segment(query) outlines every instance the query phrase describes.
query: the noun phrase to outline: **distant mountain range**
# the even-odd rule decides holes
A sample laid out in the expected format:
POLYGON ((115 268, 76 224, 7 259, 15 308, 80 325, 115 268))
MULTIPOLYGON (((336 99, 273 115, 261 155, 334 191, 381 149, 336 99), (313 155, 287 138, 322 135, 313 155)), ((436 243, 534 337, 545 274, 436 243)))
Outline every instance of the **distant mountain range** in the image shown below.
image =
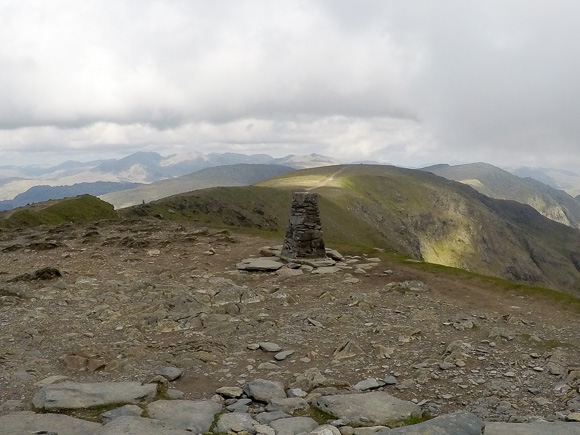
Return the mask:
MULTIPOLYGON (((284 166, 298 169, 337 164, 337 160, 316 154, 304 155, 289 155, 278 159, 264 154, 249 155, 234 153, 215 153, 205 154, 197 152, 171 155, 166 157, 154 152, 138 152, 117 160, 98 160, 90 162, 68 161, 56 166, 46 167, 32 166, 26 167, 0 166, 0 200, 13 200, 19 195, 34 187, 42 185, 42 196, 39 190, 29 191, 25 197, 25 203, 42 201, 49 198, 59 199, 67 192, 74 194, 89 193, 95 195, 129 188, 128 183, 148 183, 187 175, 206 168, 238 164, 260 164, 284 166), (107 184, 108 191, 96 192, 104 186, 92 190, 91 183, 123 183, 121 184, 107 184), (78 185, 76 188, 51 190, 50 187, 78 185), (77 188, 86 189, 79 192, 77 188)), ((4 203, 4 208, 9 207, 8 203, 4 203)), ((18 205, 23 201, 17 199, 18 205)))
POLYGON ((126 190, 118 191, 101 195, 100 199, 112 204, 118 209, 182 193, 206 188, 222 186, 243 186, 248 185, 293 171, 294 169, 286 166, 263 164, 234 164, 203 169, 188 175, 159 181, 149 184, 142 185, 126 190))

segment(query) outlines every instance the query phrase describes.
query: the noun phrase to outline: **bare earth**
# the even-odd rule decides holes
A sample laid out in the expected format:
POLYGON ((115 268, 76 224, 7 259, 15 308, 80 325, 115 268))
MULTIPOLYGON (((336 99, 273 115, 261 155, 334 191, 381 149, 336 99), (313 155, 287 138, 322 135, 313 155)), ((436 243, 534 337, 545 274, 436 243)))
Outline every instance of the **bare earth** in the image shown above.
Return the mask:
POLYGON ((258 255, 261 247, 283 242, 241 234, 226 234, 189 225, 154 220, 99 224, 92 227, 71 226, 0 232, 0 413, 6 413, 13 406, 27 408, 38 387, 33 384, 55 374, 81 382, 125 380, 150 381, 157 368, 170 365, 184 368, 185 374, 171 385, 190 398, 210 398, 218 387, 240 385, 251 379, 268 378, 289 382, 309 368, 316 367, 328 377, 353 385, 370 377, 381 380, 392 374, 398 383, 382 387, 400 399, 413 400, 435 415, 465 408, 488 420, 527 421, 539 418, 560 419, 580 409, 579 379, 580 375, 579 313, 538 296, 526 297, 495 288, 478 280, 420 271, 406 265, 346 256, 345 268, 335 274, 282 277, 274 273, 240 272, 234 266, 242 259, 258 255), (47 266, 60 270, 62 278, 8 281, 47 266), (272 342, 295 352, 280 362, 273 358, 275 353, 252 348, 259 342, 272 342), (361 263, 368 273, 353 273, 361 263), (415 284, 396 284, 408 281, 421 281, 427 287, 415 284))

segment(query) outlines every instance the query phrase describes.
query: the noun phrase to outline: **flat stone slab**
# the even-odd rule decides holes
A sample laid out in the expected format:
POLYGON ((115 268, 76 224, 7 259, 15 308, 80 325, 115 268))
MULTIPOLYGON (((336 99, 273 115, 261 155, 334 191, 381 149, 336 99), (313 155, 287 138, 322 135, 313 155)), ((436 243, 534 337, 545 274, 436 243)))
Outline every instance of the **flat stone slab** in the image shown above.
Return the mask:
POLYGON ((580 435, 580 423, 552 422, 515 423, 486 422, 485 427, 485 435, 549 435, 580 435))
POLYGON ((56 414, 38 414, 28 411, 24 411, 0 416, 0 435, 32 434, 37 433, 55 433, 59 435, 69 435, 92 434, 100 428, 100 424, 79 419, 64 415, 56 414))
POLYGON ((408 401, 401 400, 384 392, 379 391, 359 394, 345 394, 319 397, 314 401, 314 405, 321 410, 334 416, 341 420, 344 424, 352 426, 376 426, 383 425, 387 426, 401 422, 411 417, 421 417, 422 413, 420 407, 413 403, 408 401))
POLYGON ((335 266, 330 266, 326 267, 320 267, 312 271, 311 274, 331 274, 339 272, 341 269, 335 266))
POLYGON ((252 434, 256 432, 255 428, 259 423, 251 417, 248 413, 235 412, 233 413, 225 413, 219 416, 215 430, 217 433, 236 432, 246 432, 252 434))
POLYGON ((307 433, 313 430, 319 426, 316 421, 309 417, 291 417, 289 418, 285 418, 273 421, 269 424, 275 431, 276 435, 295 435, 301 433, 307 433))
POLYGON ((215 417, 222 409, 222 405, 213 401, 205 400, 194 401, 190 400, 159 400, 148 405, 148 413, 150 418, 156 419, 164 423, 168 426, 174 428, 192 432, 196 434, 208 432, 213 422, 215 417))
MULTIPOLYGON (((485 426, 484 422, 472 413, 464 411, 443 415, 422 423, 417 424, 394 429, 387 432, 390 435, 482 435, 485 426)), ((513 432, 504 432, 504 435, 510 434, 513 432)), ((487 429, 484 434, 488 434, 487 429)))
POLYGON ((149 384, 143 385, 138 382, 113 382, 85 383, 63 382, 63 383, 47 385, 37 392, 32 401, 35 408, 44 410, 75 409, 89 408, 115 404, 135 404, 154 397, 157 392, 157 384, 149 384))
POLYGON ((260 257, 258 258, 253 258, 245 259, 240 262, 236 266, 238 270, 255 271, 276 271, 282 267, 284 264, 269 257, 260 257))
POLYGON ((128 416, 133 416, 140 417, 143 413, 143 409, 136 405, 124 405, 124 406, 110 410, 100 414, 102 422, 106 424, 117 418, 128 416))
MULTIPOLYGON (((192 432, 173 428, 157 420, 132 416, 124 416, 116 419, 97 430, 93 435, 192 435, 192 432)), ((77 432, 76 435, 85 435, 85 432, 77 432)), ((57 435, 61 435, 60 431, 57 435)))

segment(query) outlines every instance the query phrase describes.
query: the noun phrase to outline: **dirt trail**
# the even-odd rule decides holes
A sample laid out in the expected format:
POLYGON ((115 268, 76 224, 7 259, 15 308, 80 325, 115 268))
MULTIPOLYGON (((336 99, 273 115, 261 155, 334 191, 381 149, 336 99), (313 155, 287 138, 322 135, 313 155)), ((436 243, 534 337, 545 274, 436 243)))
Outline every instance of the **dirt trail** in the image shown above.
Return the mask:
POLYGON ((306 189, 308 191, 325 186, 326 185, 333 180, 335 176, 344 171, 344 170, 348 168, 346 166, 330 175, 327 179, 321 182, 314 186, 310 187, 306 189))

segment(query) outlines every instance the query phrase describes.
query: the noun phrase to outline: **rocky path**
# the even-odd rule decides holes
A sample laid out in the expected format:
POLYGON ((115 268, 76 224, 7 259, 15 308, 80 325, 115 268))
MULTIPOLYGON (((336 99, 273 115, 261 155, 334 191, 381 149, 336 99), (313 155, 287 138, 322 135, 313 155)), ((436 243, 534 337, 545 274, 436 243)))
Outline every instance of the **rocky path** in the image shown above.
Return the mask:
MULTIPOLYGON (((434 417, 467 410, 480 420, 529 424, 542 420, 563 422, 576 419, 580 406, 580 353, 578 339, 580 315, 549 300, 496 290, 475 280, 418 271, 409 266, 391 264, 377 256, 348 256, 328 268, 284 267, 275 272, 245 272, 235 268, 242 259, 270 254, 262 247, 282 242, 159 221, 133 221, 82 227, 41 228, 0 232, 0 415, 33 410, 33 398, 46 383, 150 382, 161 367, 175 367, 184 373, 170 384, 171 398, 190 401, 211 400, 219 387, 243 387, 256 378, 279 382, 288 387, 309 370, 315 370, 342 392, 381 392, 413 404, 434 417)), ((574 423, 563 423, 568 430, 574 423)))

